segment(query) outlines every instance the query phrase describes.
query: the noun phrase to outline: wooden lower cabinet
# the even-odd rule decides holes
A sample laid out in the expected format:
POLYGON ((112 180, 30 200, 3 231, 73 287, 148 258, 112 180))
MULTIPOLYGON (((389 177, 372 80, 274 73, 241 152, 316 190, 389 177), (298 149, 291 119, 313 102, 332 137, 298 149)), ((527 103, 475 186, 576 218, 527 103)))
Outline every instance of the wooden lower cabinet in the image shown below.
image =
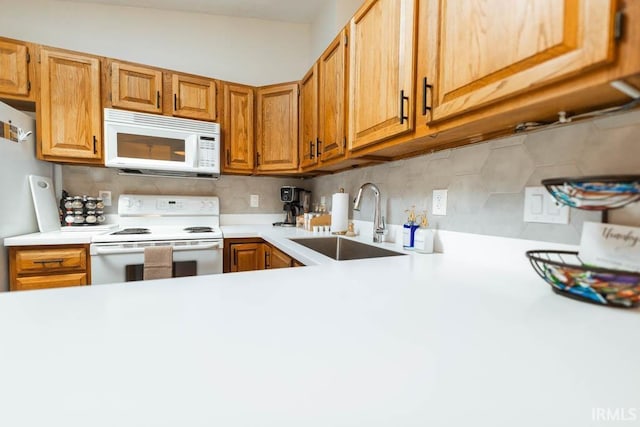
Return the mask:
POLYGON ((289 268, 293 266, 293 259, 289 256, 275 247, 265 244, 265 250, 266 264, 265 269, 289 268))
POLYGON ((225 243, 223 259, 223 273, 250 271, 280 268, 285 268, 304 265, 260 238, 238 238, 236 239, 225 239, 225 243))
POLYGON ((87 273, 70 273, 67 274, 44 276, 20 277, 16 278, 16 286, 13 290, 28 290, 54 288, 63 287, 87 285, 87 273))
POLYGON ((263 243, 259 242, 249 242, 247 243, 233 243, 229 245, 229 261, 228 259, 229 269, 227 272, 240 272, 247 271, 262 270, 265 268, 263 243))
POLYGON ((56 245, 54 246, 18 246, 9 248, 10 290, 13 291, 89 285, 90 281, 90 261, 88 245, 56 245))

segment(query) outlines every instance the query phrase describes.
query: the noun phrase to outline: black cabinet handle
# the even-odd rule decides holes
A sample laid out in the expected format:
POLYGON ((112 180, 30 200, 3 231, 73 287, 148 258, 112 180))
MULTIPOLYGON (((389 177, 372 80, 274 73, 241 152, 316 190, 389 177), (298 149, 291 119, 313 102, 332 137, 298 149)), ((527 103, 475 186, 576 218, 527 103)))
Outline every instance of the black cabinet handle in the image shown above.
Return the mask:
POLYGON ((160 100, 161 94, 160 96, 160 91, 157 91, 157 104, 156 102, 157 108, 160 108, 160 100))
POLYGON ((237 260, 237 249, 234 248, 233 253, 233 260, 234 266, 237 266, 238 261, 237 260))
POLYGON ((403 124, 405 120, 409 119, 408 115, 406 116, 405 117, 404 106, 405 101, 409 101, 409 97, 404 95, 404 90, 400 90, 400 124, 403 124))
POLYGON ((423 94, 422 92, 423 98, 423 105, 422 114, 426 116, 427 112, 431 110, 431 107, 427 105, 427 91, 432 88, 432 85, 428 84, 428 82, 427 77, 424 77, 423 80, 423 94))
POLYGON ((174 111, 177 111, 177 94, 174 94, 174 111))
POLYGON ((54 263, 59 263, 61 266, 64 260, 62 259, 52 259, 50 260, 37 260, 33 263, 40 264, 44 267, 45 264, 54 263))
POLYGON ((93 153, 96 154, 97 154, 97 139, 95 135, 93 137, 93 153))
POLYGON ((256 166, 259 166, 260 164, 260 154, 258 151, 256 154, 256 166))
POLYGON ((231 162, 230 157, 230 150, 228 149, 226 149, 226 162, 228 166, 229 166, 231 162))
POLYGON ((309 158, 312 159, 313 159, 315 155, 314 151, 315 151, 314 147, 314 143, 313 141, 309 141, 309 158))
POLYGON ((266 250, 264 255, 265 255, 264 259, 265 263, 265 269, 269 269, 270 267, 270 253, 267 251, 266 250))
POLYGON ((322 143, 319 139, 318 137, 316 140, 316 155, 319 159, 321 154, 320 146, 322 143))

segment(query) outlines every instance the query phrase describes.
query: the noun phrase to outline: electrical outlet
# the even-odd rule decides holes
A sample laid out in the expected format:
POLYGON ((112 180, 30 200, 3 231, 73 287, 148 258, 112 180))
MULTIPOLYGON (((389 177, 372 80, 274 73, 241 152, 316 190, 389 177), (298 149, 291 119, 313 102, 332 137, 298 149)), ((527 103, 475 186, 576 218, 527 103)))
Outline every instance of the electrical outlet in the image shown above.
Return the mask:
POLYGON ((102 198, 104 206, 111 206, 112 204, 112 195, 111 191, 102 190, 98 190, 98 198, 102 198))
POLYGON ((259 207, 259 195, 250 195, 250 207, 259 207))
POLYGON ((524 215, 524 222, 550 223, 553 224, 569 224, 569 207, 558 202, 549 194, 545 187, 525 187, 524 215))
POLYGON ((432 213, 434 215, 446 216, 447 200, 447 195, 448 189, 442 189, 440 190, 433 190, 432 213))

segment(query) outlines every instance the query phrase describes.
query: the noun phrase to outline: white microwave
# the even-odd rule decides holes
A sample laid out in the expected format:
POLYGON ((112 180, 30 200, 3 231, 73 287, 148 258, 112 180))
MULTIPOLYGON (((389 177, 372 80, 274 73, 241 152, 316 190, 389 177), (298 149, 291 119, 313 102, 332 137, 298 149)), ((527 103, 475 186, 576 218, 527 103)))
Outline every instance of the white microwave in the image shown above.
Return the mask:
POLYGON ((175 176, 186 176, 216 178, 220 175, 220 129, 217 123, 105 108, 104 113, 104 142, 105 166, 119 169, 127 173, 175 176))

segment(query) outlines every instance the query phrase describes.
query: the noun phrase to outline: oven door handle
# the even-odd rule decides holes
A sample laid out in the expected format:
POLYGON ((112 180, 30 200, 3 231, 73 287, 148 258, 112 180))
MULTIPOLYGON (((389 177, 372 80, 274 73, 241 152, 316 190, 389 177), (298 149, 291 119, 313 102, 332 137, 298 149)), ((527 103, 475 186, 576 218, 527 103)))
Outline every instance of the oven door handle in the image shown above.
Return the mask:
MULTIPOLYGON (((99 255, 121 254, 132 253, 143 253, 145 248, 144 246, 140 247, 128 247, 106 246, 95 246, 91 250, 92 254, 99 255)), ((195 245, 183 246, 173 246, 173 252, 182 251, 206 250, 208 249, 223 249, 223 242, 212 242, 210 243, 204 243, 195 245)), ((162 246, 160 245, 151 245, 146 247, 162 246)))

